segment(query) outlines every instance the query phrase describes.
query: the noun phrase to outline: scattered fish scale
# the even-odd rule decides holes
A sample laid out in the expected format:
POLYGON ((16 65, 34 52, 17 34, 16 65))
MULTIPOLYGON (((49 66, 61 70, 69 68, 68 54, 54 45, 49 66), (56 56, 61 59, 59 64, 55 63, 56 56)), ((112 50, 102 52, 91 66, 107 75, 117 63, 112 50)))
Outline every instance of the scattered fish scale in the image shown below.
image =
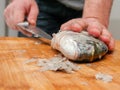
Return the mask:
POLYGON ((111 75, 100 73, 102 72, 100 72, 95 75, 95 76, 97 80, 101 80, 105 82, 111 82, 113 78, 111 75))
POLYGON ((60 54, 56 55, 53 57, 49 59, 46 59, 42 58, 44 59, 38 58, 34 57, 36 58, 32 58, 24 62, 24 64, 28 64, 31 63, 36 62, 37 66, 41 67, 40 70, 41 71, 46 71, 50 70, 55 71, 63 71, 69 73, 71 73, 80 69, 81 67, 72 62, 68 59, 65 57, 61 55, 63 54, 60 54))
MULTIPOLYGON (((37 66, 41 67, 40 70, 41 71, 49 71, 47 70, 56 71, 63 71, 67 73, 73 73, 73 72, 78 70, 82 68, 81 67, 77 65, 70 61, 68 61, 70 60, 60 54, 59 54, 57 55, 56 55, 52 58, 48 59, 44 59, 38 58, 35 57, 31 59, 24 62, 24 64, 33 63, 33 62, 37 62, 37 66)), ((113 78, 112 76, 108 74, 104 74, 100 72, 96 74, 95 75, 96 80, 101 80, 105 82, 111 82, 113 78)), ((84 85, 88 85, 89 84, 85 82, 81 83, 84 85)), ((91 66, 92 65, 88 63, 88 64, 85 65, 91 66)))
POLYGON ((43 60, 39 59, 39 62, 38 60, 37 65, 41 67, 41 71, 51 70, 54 71, 60 71, 58 70, 63 71, 64 71, 68 73, 72 73, 72 72, 80 69, 80 66, 78 66, 68 60, 67 58, 63 57, 61 56, 63 55, 59 55, 57 56, 56 56, 48 60, 45 60, 41 59, 43 60))

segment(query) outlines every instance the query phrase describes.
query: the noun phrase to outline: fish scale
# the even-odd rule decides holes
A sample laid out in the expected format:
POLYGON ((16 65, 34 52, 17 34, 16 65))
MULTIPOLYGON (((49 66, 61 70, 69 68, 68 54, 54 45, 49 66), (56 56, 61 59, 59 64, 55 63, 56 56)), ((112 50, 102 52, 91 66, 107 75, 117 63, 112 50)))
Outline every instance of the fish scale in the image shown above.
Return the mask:
POLYGON ((94 36, 89 35, 87 31, 83 31, 79 33, 80 32, 66 31, 63 31, 56 33, 52 39, 51 44, 51 45, 53 48, 58 50, 64 55, 68 58, 74 61, 86 61, 91 62, 97 59, 101 59, 101 57, 102 57, 108 52, 108 48, 105 43, 98 39, 93 37, 94 36))

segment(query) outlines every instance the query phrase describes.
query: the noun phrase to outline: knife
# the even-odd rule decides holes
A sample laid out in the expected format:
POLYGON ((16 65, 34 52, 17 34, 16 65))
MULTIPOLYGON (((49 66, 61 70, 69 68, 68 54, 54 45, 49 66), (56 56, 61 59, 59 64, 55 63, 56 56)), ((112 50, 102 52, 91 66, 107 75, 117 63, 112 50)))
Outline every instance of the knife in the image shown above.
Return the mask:
POLYGON ((32 34, 33 34, 34 37, 42 38, 40 39, 47 43, 51 43, 50 42, 52 38, 52 36, 51 36, 44 31, 42 29, 35 26, 31 26, 28 22, 21 22, 23 23, 18 23, 17 26, 21 29, 26 31, 32 34))

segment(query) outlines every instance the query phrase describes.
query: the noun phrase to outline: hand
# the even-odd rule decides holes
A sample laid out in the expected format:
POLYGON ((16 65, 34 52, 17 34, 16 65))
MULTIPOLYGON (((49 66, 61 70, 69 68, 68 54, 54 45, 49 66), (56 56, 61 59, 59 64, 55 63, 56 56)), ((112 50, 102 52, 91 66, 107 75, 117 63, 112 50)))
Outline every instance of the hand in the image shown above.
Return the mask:
POLYGON ((78 19, 73 19, 67 22, 60 26, 62 27, 59 29, 64 30, 72 30, 76 32, 79 32, 83 30, 87 30, 89 34, 97 38, 98 38, 104 42, 108 47, 110 51, 113 51, 115 46, 115 44, 114 40, 112 36, 105 26, 98 21, 97 19, 93 18, 76 18, 78 19))
POLYGON ((36 25, 36 21, 38 13, 38 8, 36 3, 35 0, 12 0, 12 1, 7 7, 4 11, 5 20, 7 24, 11 29, 15 30, 19 30, 20 31, 24 34, 28 35, 29 37, 29 33, 24 31, 24 30, 19 29, 16 25, 19 23, 24 21, 26 16, 28 21, 31 25, 36 25))

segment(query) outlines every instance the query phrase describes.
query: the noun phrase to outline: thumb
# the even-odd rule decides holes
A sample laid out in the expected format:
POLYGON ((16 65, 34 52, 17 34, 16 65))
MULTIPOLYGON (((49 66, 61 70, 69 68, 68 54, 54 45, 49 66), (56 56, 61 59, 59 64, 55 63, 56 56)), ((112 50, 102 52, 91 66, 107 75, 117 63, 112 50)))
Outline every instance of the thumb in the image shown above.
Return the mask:
POLYGON ((32 25, 36 25, 36 22, 39 11, 38 12, 38 7, 36 3, 33 3, 31 6, 28 17, 28 19, 27 19, 30 24, 32 25))

